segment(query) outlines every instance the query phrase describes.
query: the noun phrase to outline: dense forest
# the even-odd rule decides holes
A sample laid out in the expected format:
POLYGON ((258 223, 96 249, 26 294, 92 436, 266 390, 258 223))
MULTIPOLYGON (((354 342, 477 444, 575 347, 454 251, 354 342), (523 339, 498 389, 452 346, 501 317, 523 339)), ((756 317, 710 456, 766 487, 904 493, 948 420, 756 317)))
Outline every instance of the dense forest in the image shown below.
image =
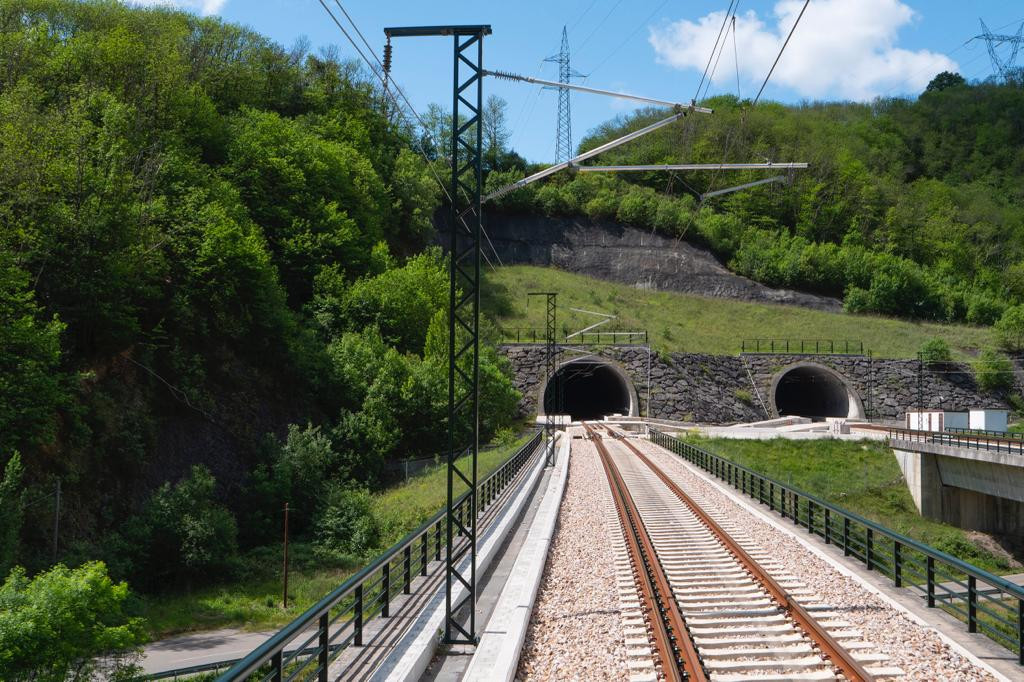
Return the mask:
MULTIPOLYGON (((700 104, 715 108, 712 115, 697 114, 585 162, 594 165, 630 164, 806 161, 810 169, 789 172, 788 184, 771 184, 700 200, 701 194, 780 174, 776 171, 717 171, 563 175, 506 196, 499 204, 505 210, 530 210, 614 220, 692 241, 710 248, 735 272, 772 286, 788 287, 843 298, 846 310, 991 325, 1009 308, 1024 303, 1024 72, 1004 82, 967 83, 958 74, 940 73, 917 99, 880 99, 870 103, 810 103, 794 106, 716 97, 700 104)), ((580 153, 667 116, 666 110, 645 110, 603 124, 581 141, 580 153)), ((495 189, 518 177, 516 172, 491 174, 488 187, 495 189)))
MULTIPOLYGON (((440 192, 412 132, 392 114, 370 76, 329 50, 312 55, 302 42, 287 50, 244 28, 163 8, 137 9, 109 0, 5 0, 0 6, 0 471, 0 573, 10 575, 0 590, 0 667, 8 673, 54 665, 54 679, 65 679, 38 640, 46 613, 62 611, 55 595, 88 592, 75 613, 111 627, 80 638, 110 648, 133 641, 133 627, 118 620, 122 578, 143 591, 181 589, 232 574, 241 551, 277 539, 284 502, 303 500, 292 529, 299 538, 335 537, 356 490, 385 483, 395 459, 437 456, 444 448, 443 416, 447 405, 447 270, 442 253, 427 247, 440 192), (57 562, 81 569, 58 569, 32 577, 57 562), (52 525, 59 481, 59 531, 52 525)), ((482 357, 482 438, 510 424, 518 397, 492 349, 482 357)))

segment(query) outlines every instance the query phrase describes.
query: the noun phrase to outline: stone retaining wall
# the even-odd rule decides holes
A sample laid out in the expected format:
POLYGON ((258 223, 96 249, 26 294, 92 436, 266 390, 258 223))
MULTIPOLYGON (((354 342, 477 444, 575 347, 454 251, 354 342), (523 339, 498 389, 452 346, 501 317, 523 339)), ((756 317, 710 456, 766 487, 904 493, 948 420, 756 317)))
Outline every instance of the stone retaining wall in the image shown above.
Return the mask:
MULTIPOLYGON (((682 353, 661 354, 652 352, 645 346, 611 346, 594 349, 594 356, 621 368, 632 382, 639 400, 641 414, 657 418, 717 424, 755 421, 775 416, 771 392, 773 380, 792 366, 808 362, 829 367, 841 375, 860 398, 869 417, 884 419, 902 419, 908 408, 916 408, 918 401, 918 364, 916 360, 873 359, 861 356, 774 354, 749 354, 734 356, 682 353)), ((1008 406, 1004 398, 979 390, 968 365, 951 364, 923 371, 923 396, 924 407, 963 410, 971 408, 1004 408, 1008 406)), ((515 384, 523 395, 519 408, 523 416, 537 414, 537 404, 544 378, 544 346, 540 344, 509 344, 498 348, 509 359, 515 384)), ((1018 372, 1016 391, 1024 394, 1024 372, 1018 372)), ((577 354, 564 353, 559 362, 567 361, 577 354)), ((1021 369, 1021 358, 1017 358, 1017 368, 1021 369)))

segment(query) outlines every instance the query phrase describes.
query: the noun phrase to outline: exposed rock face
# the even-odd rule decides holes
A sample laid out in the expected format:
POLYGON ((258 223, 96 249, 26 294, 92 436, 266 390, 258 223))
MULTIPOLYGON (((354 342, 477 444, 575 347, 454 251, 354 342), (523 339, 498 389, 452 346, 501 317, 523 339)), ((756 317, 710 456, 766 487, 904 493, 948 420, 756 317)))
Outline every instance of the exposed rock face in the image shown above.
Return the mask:
MULTIPOLYGON (((553 266, 566 271, 641 287, 741 300, 795 305, 822 310, 839 311, 842 303, 837 299, 783 289, 773 289, 730 272, 709 252, 686 243, 608 221, 593 221, 585 217, 566 218, 496 213, 485 214, 485 229, 503 263, 553 266)), ((490 254, 490 248, 485 241, 484 250, 490 254)))
MULTIPOLYGON (((688 420, 717 424, 754 421, 767 418, 773 411, 772 382, 795 364, 809 362, 831 368, 841 376, 859 397, 869 418, 902 419, 908 408, 915 409, 918 403, 918 364, 916 360, 875 359, 859 356, 775 354, 751 354, 732 356, 686 353, 656 354, 641 346, 616 346, 595 349, 596 356, 621 368, 633 384, 642 414, 657 418, 688 420)), ((967 365, 952 363, 933 369, 925 368, 922 374, 923 407, 962 410, 973 408, 1006 408, 1007 404, 1001 397, 979 390, 967 365)), ((519 410, 524 415, 536 414, 538 398, 544 382, 545 358, 543 344, 509 344, 498 348, 510 361, 514 382, 523 395, 519 410)), ((1016 392, 1024 392, 1024 371, 1018 374, 1016 392)), ((569 360, 572 356, 567 355, 559 361, 569 360)))

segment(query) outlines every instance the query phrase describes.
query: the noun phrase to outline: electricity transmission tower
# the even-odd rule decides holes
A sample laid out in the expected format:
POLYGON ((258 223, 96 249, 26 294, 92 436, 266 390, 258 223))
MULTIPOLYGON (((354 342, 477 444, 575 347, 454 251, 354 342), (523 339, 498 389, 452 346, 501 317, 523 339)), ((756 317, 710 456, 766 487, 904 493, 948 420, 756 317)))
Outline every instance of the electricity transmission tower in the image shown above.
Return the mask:
POLYGON ((1020 47, 1024 40, 1024 22, 1022 22, 1015 35, 1001 34, 993 34, 988 28, 983 20, 979 19, 983 32, 974 39, 985 41, 992 64, 993 72, 1004 80, 1010 77, 1015 67, 1015 61, 1020 47), (1005 44, 1010 46, 1009 53, 1006 59, 1001 58, 996 50, 1005 44))
MULTIPOLYGON (((558 87, 559 93, 556 136, 556 162, 564 162, 572 158, 573 151, 571 125, 570 98, 570 92, 568 88, 558 87)), ((583 75, 571 69, 569 46, 566 27, 563 28, 560 53, 544 59, 545 62, 551 62, 559 64, 559 82, 565 84, 570 83, 570 79, 583 77, 583 75)))

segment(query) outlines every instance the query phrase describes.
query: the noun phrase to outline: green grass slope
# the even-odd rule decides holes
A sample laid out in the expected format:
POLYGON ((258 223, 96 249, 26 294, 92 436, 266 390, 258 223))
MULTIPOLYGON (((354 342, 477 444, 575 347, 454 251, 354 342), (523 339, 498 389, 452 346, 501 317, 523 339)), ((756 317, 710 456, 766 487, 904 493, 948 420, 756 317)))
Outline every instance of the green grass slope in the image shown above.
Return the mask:
POLYGON ((993 342, 990 328, 915 322, 874 316, 832 313, 789 306, 761 303, 751 303, 672 292, 650 291, 549 268, 516 265, 486 270, 482 298, 484 310, 502 331, 522 327, 543 328, 544 308, 540 300, 534 299, 527 310, 527 293, 531 291, 558 291, 558 325, 560 330, 576 331, 600 319, 570 311, 574 307, 615 315, 617 319, 603 328, 628 330, 647 329, 652 345, 660 350, 725 354, 737 354, 742 339, 764 338, 860 340, 877 357, 914 357, 924 342, 935 337, 943 338, 961 360, 993 342))
MULTIPOLYGON (((203 588, 186 594, 143 597, 141 607, 151 638, 158 639, 182 632, 207 630, 226 627, 240 627, 251 630, 278 628, 288 623, 374 558, 444 507, 446 500, 446 467, 439 465, 372 496, 372 512, 380 528, 379 546, 364 557, 332 565, 313 552, 313 547, 305 542, 290 545, 289 609, 281 608, 282 584, 280 551, 267 547, 255 548, 243 558, 244 569, 237 581, 203 588)), ((509 458, 530 436, 524 436, 493 448, 481 450, 478 460, 478 477, 483 479, 509 458)), ((468 475, 468 458, 458 464, 468 475)))
POLYGON ((856 442, 829 440, 810 441, 713 439, 691 436, 685 440, 719 455, 830 502, 840 507, 997 574, 1018 572, 1021 566, 984 535, 968 531, 922 517, 917 511, 891 450, 884 444, 873 441, 856 442))

